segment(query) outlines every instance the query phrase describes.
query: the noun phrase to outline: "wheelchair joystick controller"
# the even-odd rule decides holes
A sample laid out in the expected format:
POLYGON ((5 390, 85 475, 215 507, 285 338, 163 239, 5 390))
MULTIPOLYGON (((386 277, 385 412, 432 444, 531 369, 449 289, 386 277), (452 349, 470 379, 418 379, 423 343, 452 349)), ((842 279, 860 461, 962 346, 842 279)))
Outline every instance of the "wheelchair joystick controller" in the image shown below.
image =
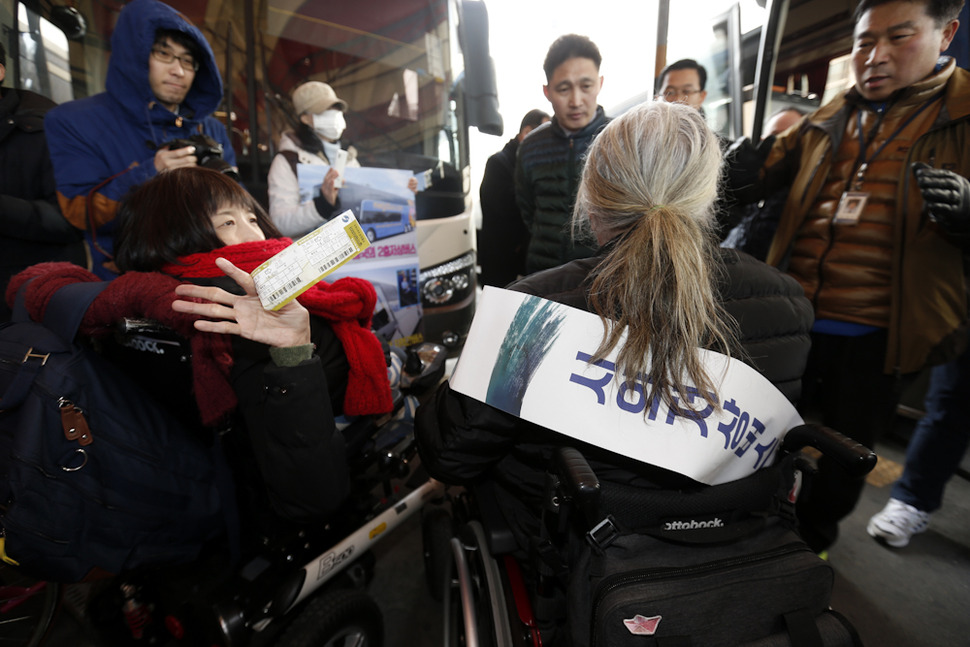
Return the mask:
POLYGON ((416 349, 410 348, 407 351, 406 359, 403 370, 411 376, 420 376, 423 370, 424 365, 416 349))

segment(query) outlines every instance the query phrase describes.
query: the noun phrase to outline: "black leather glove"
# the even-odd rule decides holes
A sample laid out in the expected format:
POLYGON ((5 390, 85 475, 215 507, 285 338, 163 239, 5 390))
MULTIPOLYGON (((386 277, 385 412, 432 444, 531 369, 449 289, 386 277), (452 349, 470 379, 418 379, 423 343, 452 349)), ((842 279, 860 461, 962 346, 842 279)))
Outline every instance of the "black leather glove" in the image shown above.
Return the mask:
POLYGON ((932 220, 938 223, 945 233, 962 237, 970 234, 970 182, 965 177, 950 171, 934 168, 922 162, 916 162, 912 167, 926 207, 932 220))
POLYGON ((759 183, 760 171, 768 155, 775 140, 774 135, 764 138, 756 147, 747 137, 738 138, 727 150, 725 157, 727 164, 727 189, 740 204, 757 201, 761 197, 755 189, 759 183))

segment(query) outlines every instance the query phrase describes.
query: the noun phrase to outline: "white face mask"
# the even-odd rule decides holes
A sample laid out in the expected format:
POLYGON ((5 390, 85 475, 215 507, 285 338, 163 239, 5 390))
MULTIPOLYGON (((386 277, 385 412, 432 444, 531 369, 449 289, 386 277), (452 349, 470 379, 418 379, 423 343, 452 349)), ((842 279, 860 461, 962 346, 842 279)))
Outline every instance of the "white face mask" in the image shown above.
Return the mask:
POLYGON ((314 131, 324 140, 334 141, 339 140, 346 127, 346 123, 342 112, 334 109, 328 109, 322 113, 312 115, 314 131))

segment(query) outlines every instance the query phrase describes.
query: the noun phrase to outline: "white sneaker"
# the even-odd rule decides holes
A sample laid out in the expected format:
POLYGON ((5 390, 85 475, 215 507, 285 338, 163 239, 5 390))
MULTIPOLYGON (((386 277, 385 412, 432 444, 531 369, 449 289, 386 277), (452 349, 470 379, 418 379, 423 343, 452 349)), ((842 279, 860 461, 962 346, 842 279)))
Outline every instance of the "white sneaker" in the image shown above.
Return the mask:
POLYGON ((905 547, 913 535, 925 531, 929 525, 930 514, 894 498, 890 498, 883 510, 872 517, 868 522, 867 531, 870 536, 892 547, 898 548, 905 547))

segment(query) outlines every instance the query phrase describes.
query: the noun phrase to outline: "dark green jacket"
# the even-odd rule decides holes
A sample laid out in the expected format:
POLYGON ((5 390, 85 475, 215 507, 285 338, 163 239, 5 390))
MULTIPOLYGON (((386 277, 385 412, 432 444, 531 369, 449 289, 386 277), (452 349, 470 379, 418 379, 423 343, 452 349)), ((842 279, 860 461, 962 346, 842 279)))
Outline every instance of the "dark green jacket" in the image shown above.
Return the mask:
POLYGON ((516 197, 523 220, 531 235, 526 260, 526 274, 557 266, 572 260, 593 256, 596 248, 573 243, 570 234, 569 225, 586 151, 594 138, 608 121, 602 107, 598 107, 595 116, 584 129, 568 135, 561 127, 556 119, 535 129, 524 139, 519 148, 516 170, 516 197))

